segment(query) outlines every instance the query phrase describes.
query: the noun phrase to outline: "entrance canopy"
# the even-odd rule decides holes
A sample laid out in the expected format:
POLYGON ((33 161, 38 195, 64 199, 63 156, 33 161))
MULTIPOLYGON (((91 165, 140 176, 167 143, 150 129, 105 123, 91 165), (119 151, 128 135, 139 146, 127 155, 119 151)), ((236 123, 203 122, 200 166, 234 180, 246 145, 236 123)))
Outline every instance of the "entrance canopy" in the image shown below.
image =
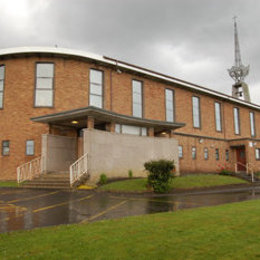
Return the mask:
POLYGON ((55 125, 71 127, 78 128, 78 129, 87 127, 87 119, 90 117, 95 119, 95 125, 100 125, 106 123, 110 123, 123 124, 143 127, 154 128, 154 132, 158 132, 174 130, 181 127, 186 125, 183 123, 170 122, 140 118, 120 114, 106 110, 91 106, 87 107, 55 113, 31 118, 31 120, 35 122, 46 123, 51 125, 55 125))

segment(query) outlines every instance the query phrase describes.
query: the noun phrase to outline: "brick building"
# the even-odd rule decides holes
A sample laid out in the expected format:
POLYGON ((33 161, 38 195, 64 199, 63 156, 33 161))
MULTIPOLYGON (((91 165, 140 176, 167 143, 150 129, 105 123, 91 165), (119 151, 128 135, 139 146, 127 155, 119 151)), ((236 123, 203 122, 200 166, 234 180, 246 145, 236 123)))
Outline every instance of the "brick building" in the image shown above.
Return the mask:
POLYGON ((222 167, 244 171, 251 169, 260 172, 260 106, 175 78, 106 57, 83 52, 57 48, 43 48, 33 47, 8 49, 0 51, 0 139, 1 145, 0 168, 0 180, 16 179, 16 167, 41 156, 41 171, 68 172, 70 165, 88 152, 93 174, 109 171, 114 176, 118 176, 128 169, 141 171, 140 164, 136 166, 135 161, 162 157, 176 160, 177 172, 186 173, 217 172, 222 167))

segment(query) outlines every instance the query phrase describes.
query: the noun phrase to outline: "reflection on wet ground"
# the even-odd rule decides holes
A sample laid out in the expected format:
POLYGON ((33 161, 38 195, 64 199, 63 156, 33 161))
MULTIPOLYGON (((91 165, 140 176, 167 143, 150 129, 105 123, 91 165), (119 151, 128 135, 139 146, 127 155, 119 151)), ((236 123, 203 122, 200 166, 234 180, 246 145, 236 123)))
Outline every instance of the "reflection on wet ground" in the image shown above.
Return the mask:
POLYGON ((175 211, 181 209, 215 205, 254 199, 260 199, 260 187, 247 188, 247 189, 225 192, 221 192, 165 195, 166 196, 124 195, 118 195, 106 193, 99 193, 88 191, 69 192, 63 191, 12 189, 0 189, 0 232, 4 232, 9 231, 54 225, 76 223, 83 223, 113 218, 170 211, 175 211))

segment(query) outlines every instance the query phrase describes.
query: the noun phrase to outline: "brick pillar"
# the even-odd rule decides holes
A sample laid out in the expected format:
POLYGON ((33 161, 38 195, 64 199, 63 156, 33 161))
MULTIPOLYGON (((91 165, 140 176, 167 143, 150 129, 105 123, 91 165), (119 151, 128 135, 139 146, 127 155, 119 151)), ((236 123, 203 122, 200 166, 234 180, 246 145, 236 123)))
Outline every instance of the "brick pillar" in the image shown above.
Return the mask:
POLYGON ((113 132, 115 132, 115 122, 109 122, 111 123, 106 123, 106 131, 113 132))
POLYGON ((174 130, 170 130, 169 133, 169 138, 174 138, 174 130))
POLYGON ((88 116, 87 121, 87 128, 89 129, 93 129, 94 127, 94 118, 90 116, 88 116))
POLYGON ((152 137, 153 135, 154 137, 154 128, 153 127, 149 127, 148 130, 148 136, 152 137))

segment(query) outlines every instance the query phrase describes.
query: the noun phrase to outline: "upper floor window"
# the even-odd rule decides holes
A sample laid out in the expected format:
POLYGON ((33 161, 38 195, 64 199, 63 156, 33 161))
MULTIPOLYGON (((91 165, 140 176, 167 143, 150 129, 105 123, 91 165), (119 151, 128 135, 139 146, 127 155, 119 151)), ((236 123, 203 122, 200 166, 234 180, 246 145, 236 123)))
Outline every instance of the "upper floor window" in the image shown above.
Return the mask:
POLYGON ((174 91, 169 89, 165 89, 165 96, 166 112, 166 121, 170 122, 174 122, 174 91))
POLYGON ((103 71, 95 70, 96 69, 91 69, 90 72, 90 89, 89 104, 90 106, 94 106, 99 108, 103 108, 103 80, 104 82, 103 75, 103 71))
POLYGON ((141 81, 133 80, 132 81, 132 90, 133 112, 133 116, 138 117, 142 117, 143 115, 143 88, 142 83, 141 81))
POLYGON ((9 155, 10 151, 10 141, 8 140, 4 140, 6 141, 2 141, 2 155, 5 156, 9 155))
POLYGON ((26 155, 34 155, 34 140, 27 140, 26 143, 26 155))
POLYGON ((35 106, 38 107, 52 107, 53 105, 53 98, 54 68, 54 64, 50 63, 37 63, 36 66, 36 77, 35 98, 35 106))
POLYGON ((235 134, 240 134, 240 121, 239 114, 239 110, 236 106, 234 109, 234 126, 235 134))
POLYGON ((254 112, 250 112, 250 122, 251 136, 254 137, 255 137, 255 116, 254 112))
POLYGON ((3 104, 4 88, 4 82, 5 70, 5 66, 3 65, 1 66, 0 67, 0 109, 3 108, 3 104))
POLYGON ((215 123, 216 131, 222 131, 221 116, 221 104, 217 102, 215 102, 215 123))
POLYGON ((193 118, 193 125, 195 128, 199 128, 201 127, 200 118, 200 101, 199 97, 193 96, 192 98, 193 118))

